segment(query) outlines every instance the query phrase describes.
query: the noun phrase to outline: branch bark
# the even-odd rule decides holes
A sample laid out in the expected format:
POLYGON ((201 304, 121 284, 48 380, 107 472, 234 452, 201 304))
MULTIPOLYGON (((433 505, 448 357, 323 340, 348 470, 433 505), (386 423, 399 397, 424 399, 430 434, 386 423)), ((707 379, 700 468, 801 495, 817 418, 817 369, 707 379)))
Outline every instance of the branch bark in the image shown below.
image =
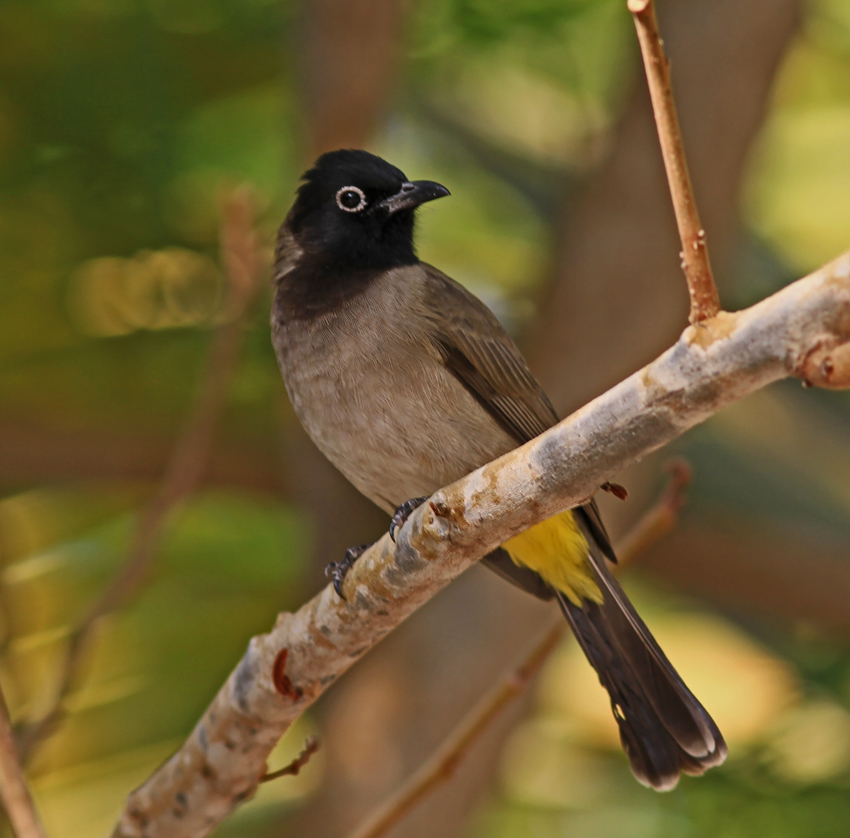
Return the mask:
POLYGON ((288 727, 331 683, 410 614, 481 557, 522 530, 589 497, 602 482, 748 393, 789 375, 802 376, 814 351, 834 351, 850 342, 850 252, 750 309, 720 315, 685 331, 678 342, 662 356, 539 437, 439 492, 411 516, 394 545, 386 535, 363 555, 345 581, 347 600, 340 600, 329 586, 294 614, 282 614, 270 633, 253 638, 245 655, 181 749, 130 798, 112 836, 118 838, 201 838, 253 793, 265 771, 265 758, 288 727))
POLYGON ((686 276, 690 298, 690 323, 694 325, 717 314, 721 307, 708 256, 705 232, 700 221, 689 174, 672 89, 669 63, 665 55, 652 0, 628 0, 628 8, 633 15, 645 68, 660 143, 682 247, 682 266, 686 276))
POLYGON ((0 690, 0 798, 13 828, 16 838, 46 838, 46 834, 39 820, 32 797, 26 782, 18 755, 9 715, 4 696, 0 690))

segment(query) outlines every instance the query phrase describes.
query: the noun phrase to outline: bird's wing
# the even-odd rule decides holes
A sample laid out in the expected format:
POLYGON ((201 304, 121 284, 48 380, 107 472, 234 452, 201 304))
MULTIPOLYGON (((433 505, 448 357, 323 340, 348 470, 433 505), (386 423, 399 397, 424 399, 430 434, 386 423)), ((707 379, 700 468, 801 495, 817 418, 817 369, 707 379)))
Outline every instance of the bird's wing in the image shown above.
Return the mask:
MULTIPOLYGON (((555 410, 542 388, 532 374, 518 348, 488 307, 462 286, 432 266, 423 264, 427 276, 425 306, 431 329, 431 338, 446 366, 506 432, 521 444, 546 431, 559 420, 555 410)), ((612 562, 617 561, 595 500, 591 500, 576 511, 585 521, 603 552, 612 562)))
POLYGON ((528 368, 516 345, 490 310, 477 298, 456 282, 429 265, 423 265, 427 275, 425 306, 431 329, 431 338, 445 365, 508 434, 521 444, 539 435, 557 422, 557 415, 550 401, 528 368))

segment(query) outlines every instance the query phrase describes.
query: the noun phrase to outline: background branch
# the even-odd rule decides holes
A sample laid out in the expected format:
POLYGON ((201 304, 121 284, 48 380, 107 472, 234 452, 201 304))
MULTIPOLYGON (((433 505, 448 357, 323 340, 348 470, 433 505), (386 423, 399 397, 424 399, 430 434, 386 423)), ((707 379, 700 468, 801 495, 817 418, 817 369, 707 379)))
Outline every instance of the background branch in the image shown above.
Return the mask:
POLYGON ((686 501, 686 492, 692 481, 692 471, 688 462, 680 457, 665 464, 665 470, 669 472, 670 477, 661 497, 626 535, 617 548, 618 559, 621 565, 629 562, 642 553, 674 528, 681 510, 686 501))
POLYGON ((667 443, 722 408, 783 377, 799 373, 812 348, 825 344, 842 345, 850 341, 850 253, 744 312, 720 314, 697 329, 689 326, 678 342, 662 356, 539 437, 438 492, 409 519, 394 545, 386 535, 364 554, 345 581, 346 601, 327 587, 295 614, 281 614, 272 632, 253 638, 245 655, 180 750, 130 798, 113 834, 116 838, 163 838, 205 835, 239 803, 252 795, 265 771, 265 760, 281 735, 342 673, 409 615, 473 563, 509 538, 559 511, 582 502, 617 471, 667 443))
POLYGON ((633 15, 644 63, 663 157, 682 246, 682 265, 687 279, 691 305, 689 318, 692 325, 714 316, 721 308, 708 257, 705 233, 700 221, 687 166, 672 89, 669 63, 665 55, 652 0, 628 0, 628 7, 633 15))
POLYGON ((223 203, 220 239, 222 260, 228 281, 224 324, 216 330, 203 376, 199 395, 182 433, 174 445, 158 493, 139 517, 128 554, 116 574, 70 635, 53 707, 37 722, 23 729, 18 736, 20 757, 25 763, 31 758, 37 745, 53 732, 65 715, 65 699, 78 684, 82 666, 97 624, 101 618, 122 606, 136 592, 146 579, 169 516, 196 488, 202 476, 242 342, 246 315, 260 286, 259 279, 264 267, 259 253, 254 225, 254 210, 250 193, 243 188, 233 192, 223 203))
POLYGON ((350 838, 379 838, 384 835, 437 787, 451 779, 462 760, 506 706, 526 690, 534 677, 558 645, 567 624, 560 617, 518 665, 480 701, 455 729, 432 756, 409 778, 408 782, 375 811, 351 834, 350 838))
POLYGON ((0 796, 12 827, 17 838, 47 838, 36 812, 34 803, 25 779, 17 750, 5 698, 0 688, 0 796))

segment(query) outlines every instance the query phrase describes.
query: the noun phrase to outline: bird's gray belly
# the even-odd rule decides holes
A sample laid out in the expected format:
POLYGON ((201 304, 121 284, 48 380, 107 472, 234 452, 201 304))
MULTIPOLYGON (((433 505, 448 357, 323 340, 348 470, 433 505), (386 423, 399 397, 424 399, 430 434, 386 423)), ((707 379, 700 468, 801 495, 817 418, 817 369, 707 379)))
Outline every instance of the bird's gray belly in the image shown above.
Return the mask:
POLYGON ((289 396, 302 424, 321 451, 361 492, 389 513, 406 500, 430 494, 514 447, 514 443, 424 344, 426 337, 384 330, 380 336, 364 334, 362 321, 356 330, 333 328, 295 336, 291 327, 275 341, 289 396))

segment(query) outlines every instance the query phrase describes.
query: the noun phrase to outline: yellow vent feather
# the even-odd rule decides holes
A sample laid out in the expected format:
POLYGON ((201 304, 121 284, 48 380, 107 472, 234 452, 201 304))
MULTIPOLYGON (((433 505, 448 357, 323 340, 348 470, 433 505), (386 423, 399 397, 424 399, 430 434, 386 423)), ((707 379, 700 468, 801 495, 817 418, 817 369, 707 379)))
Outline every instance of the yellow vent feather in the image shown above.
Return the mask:
POLYGON ((512 538, 502 545, 516 565, 532 568, 550 585, 563 593, 576 605, 581 605, 581 600, 588 599, 598 603, 602 602, 602 595, 595 580, 588 556, 588 545, 585 537, 578 525, 572 512, 568 510, 541 522, 528 530, 512 538))

